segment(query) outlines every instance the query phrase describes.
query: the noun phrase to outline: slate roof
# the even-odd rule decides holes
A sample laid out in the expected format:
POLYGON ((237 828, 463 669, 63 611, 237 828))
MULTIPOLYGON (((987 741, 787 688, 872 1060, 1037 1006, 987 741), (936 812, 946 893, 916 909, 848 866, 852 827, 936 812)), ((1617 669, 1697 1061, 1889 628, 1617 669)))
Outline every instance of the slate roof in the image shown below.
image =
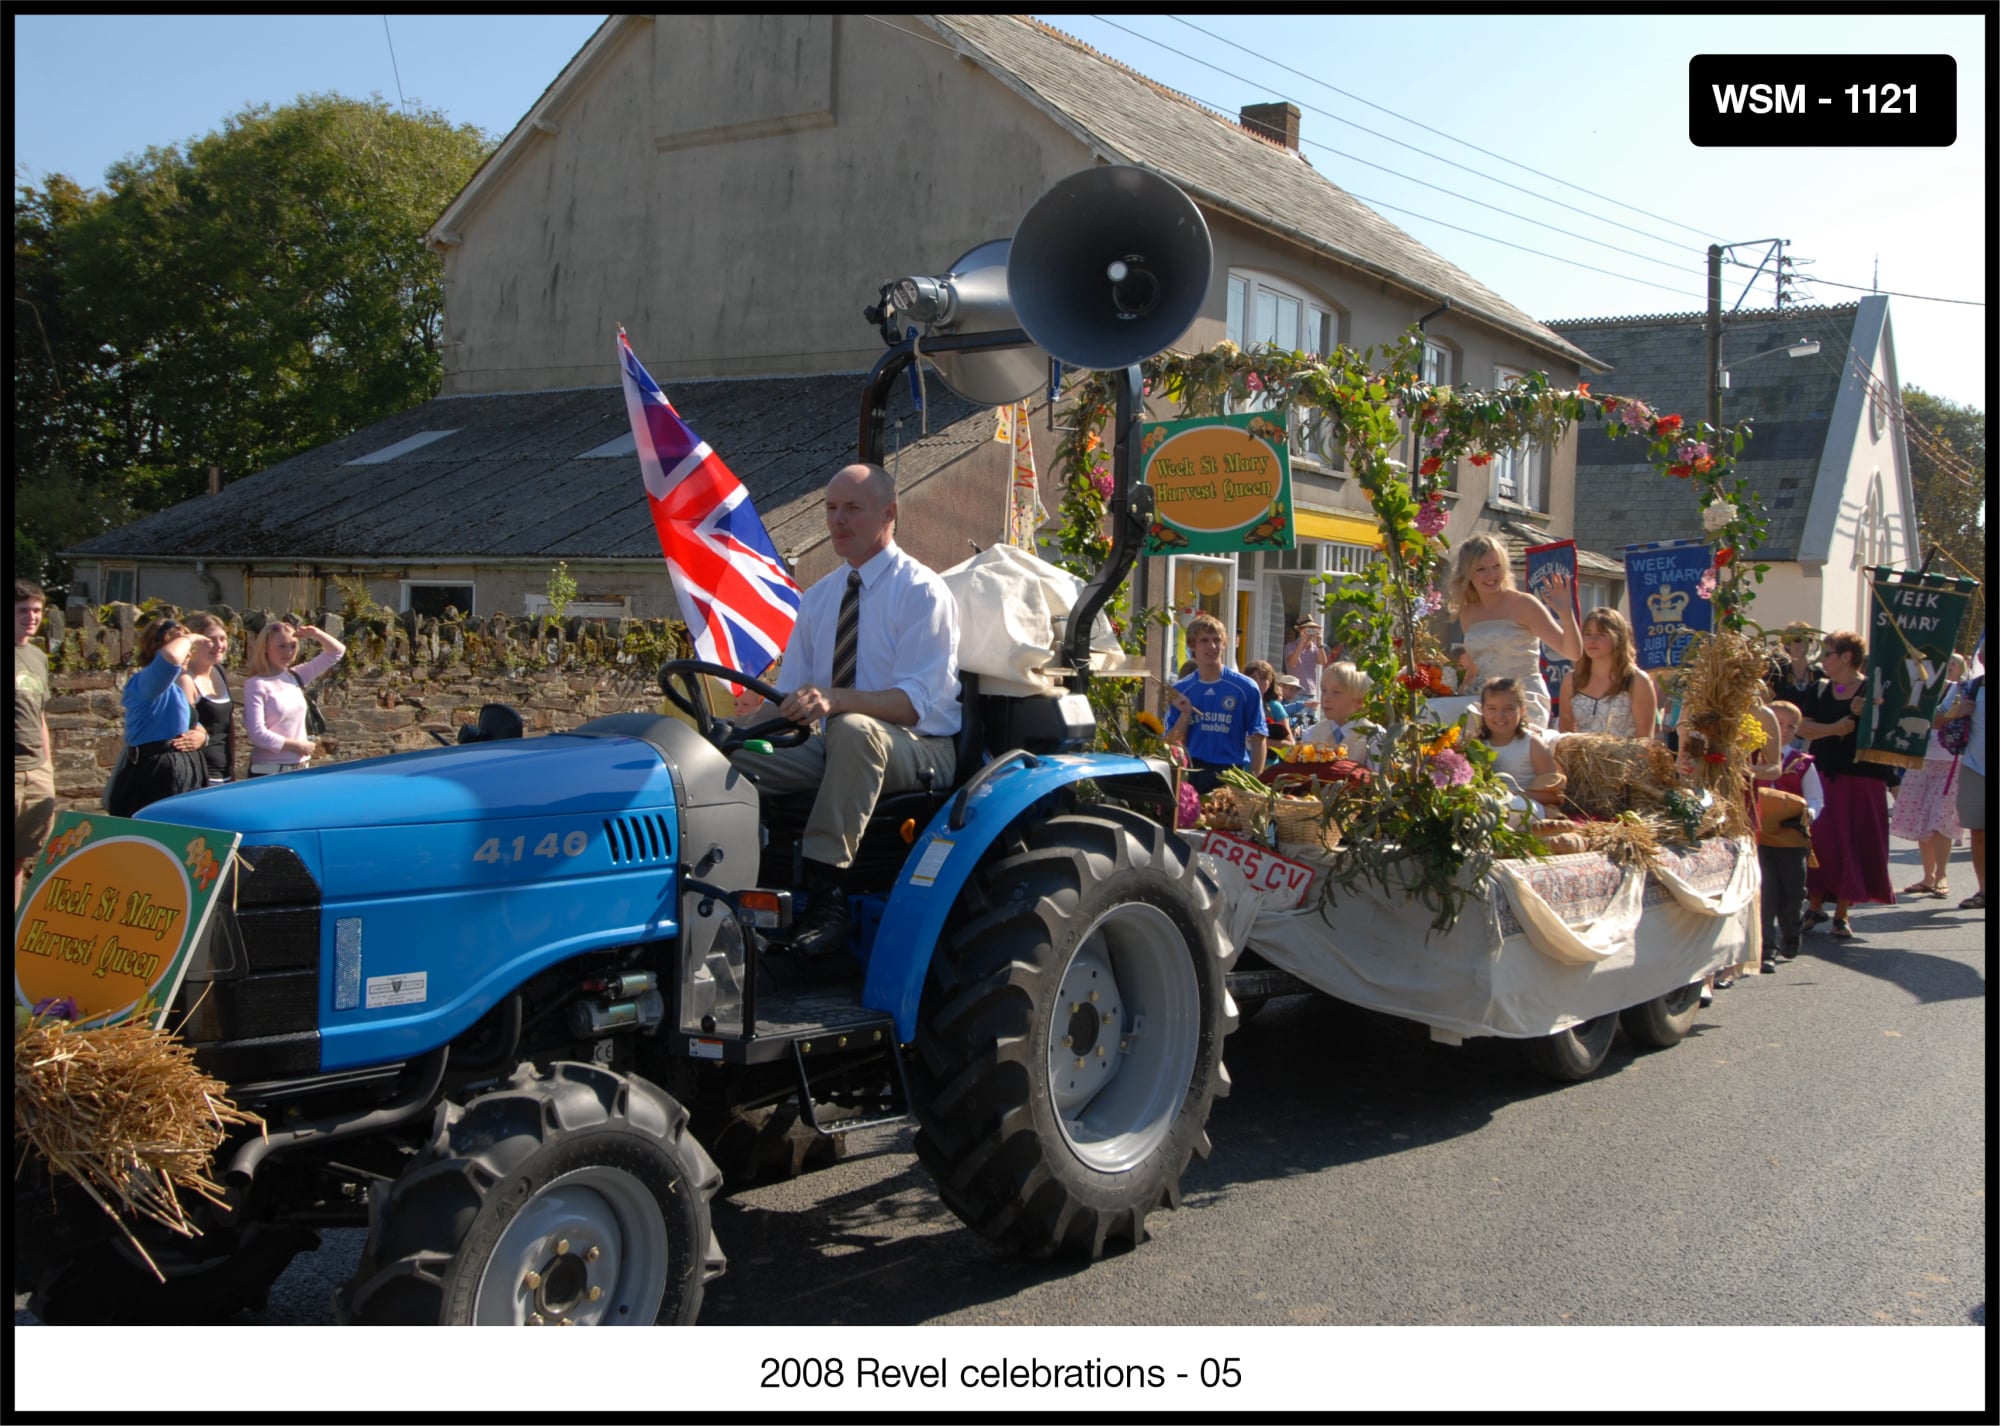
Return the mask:
MULTIPOLYGON (((1722 360, 1726 366, 1808 337, 1822 343, 1817 357, 1764 356, 1731 369, 1731 388, 1721 393, 1722 426, 1750 418, 1753 434, 1737 459, 1765 508, 1770 527, 1759 557, 1790 560, 1798 555, 1859 309, 1858 304, 1739 312, 1724 318, 1722 360)), ((1579 427, 1575 536, 1581 545, 1612 553, 1632 543, 1703 536, 1699 513, 1678 482, 1657 478, 1638 437, 1609 438, 1601 421, 1579 427)), ((1607 375, 1592 382, 1602 393, 1638 396, 1662 413, 1681 413, 1691 421, 1705 419, 1707 382, 1704 314, 1688 313, 1636 317, 1549 321, 1549 326, 1588 346, 1607 375)))
MULTIPOLYGON (((81 557, 338 562, 343 559, 448 562, 487 559, 660 559, 635 455, 580 459, 581 454, 631 432, 621 388, 603 387, 438 398, 222 488, 90 539, 68 552, 81 557), (349 463, 420 432, 449 429, 454 433, 380 464, 349 463)), ((792 560, 826 537, 819 496, 831 474, 854 460, 863 373, 675 382, 666 392, 688 424, 722 456, 749 491, 780 552, 792 560)), ((991 422, 935 381, 928 382, 931 435, 920 440, 906 381, 897 380, 890 402, 890 449, 896 449, 895 421, 905 416, 895 471, 903 489, 991 437, 991 422)))
POLYGON ((1325 178, 1294 152, 1102 55, 1081 42, 1031 18, 997 14, 918 17, 979 64, 1110 160, 1151 169, 1175 181, 1197 201, 1323 251, 1354 267, 1452 301, 1455 310, 1477 316, 1518 337, 1578 363, 1589 356, 1563 335, 1518 309, 1325 178))

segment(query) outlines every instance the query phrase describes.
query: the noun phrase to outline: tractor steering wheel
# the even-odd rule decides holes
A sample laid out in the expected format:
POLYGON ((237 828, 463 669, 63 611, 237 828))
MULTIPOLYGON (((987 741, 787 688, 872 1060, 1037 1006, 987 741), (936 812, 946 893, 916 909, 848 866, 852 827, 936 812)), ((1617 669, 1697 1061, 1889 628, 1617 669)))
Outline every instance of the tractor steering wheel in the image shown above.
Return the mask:
POLYGON ((750 728, 739 729, 713 713, 708 694, 707 675, 744 686, 774 704, 782 702, 784 695, 767 683, 725 666, 700 660, 670 660, 661 666, 658 677, 660 689, 669 702, 692 718, 697 729, 725 755, 753 740, 764 740, 774 747, 799 747, 813 735, 813 728, 779 717, 750 728))

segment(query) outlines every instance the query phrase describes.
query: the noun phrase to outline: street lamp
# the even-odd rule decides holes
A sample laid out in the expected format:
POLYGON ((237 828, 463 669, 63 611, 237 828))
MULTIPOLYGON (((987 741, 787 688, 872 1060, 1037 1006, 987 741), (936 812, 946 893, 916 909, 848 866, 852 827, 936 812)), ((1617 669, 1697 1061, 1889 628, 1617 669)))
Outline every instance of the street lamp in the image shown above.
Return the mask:
POLYGON ((1729 372, 1735 367, 1760 358, 1782 352, 1793 358, 1799 358, 1819 354, 1820 344, 1816 339, 1802 338, 1789 345, 1774 348, 1745 357, 1734 362, 1717 365, 1716 382, 1718 389, 1729 389, 1731 385, 1729 372))

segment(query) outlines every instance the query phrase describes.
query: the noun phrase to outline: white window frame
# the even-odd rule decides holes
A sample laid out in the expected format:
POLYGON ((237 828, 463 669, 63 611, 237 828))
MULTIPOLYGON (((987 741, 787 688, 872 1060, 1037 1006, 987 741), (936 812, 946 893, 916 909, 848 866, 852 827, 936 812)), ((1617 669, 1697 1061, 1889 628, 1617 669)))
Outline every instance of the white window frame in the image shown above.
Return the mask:
MULTIPOLYGON (((1283 580, 1311 580, 1318 575, 1352 576, 1383 557, 1382 552, 1373 546, 1305 537, 1293 551, 1246 552, 1239 557, 1241 581, 1254 592, 1250 623, 1272 647, 1272 652, 1252 657, 1269 657, 1275 666, 1281 658, 1283 646, 1290 636, 1289 620, 1284 611, 1283 580)), ((1323 607, 1319 615, 1323 636, 1328 633, 1323 607)))
MULTIPOLYGON (((1546 513, 1546 480, 1549 462, 1546 447, 1538 442, 1495 452, 1490 468, 1489 498, 1494 505, 1515 507, 1538 513, 1546 513), (1502 493, 1505 486, 1512 486, 1513 494, 1502 493)), ((1508 382, 1525 378, 1525 371, 1502 367, 1495 367, 1495 390, 1501 390, 1508 382)))
POLYGON ((1428 385, 1448 387, 1452 385, 1457 362, 1457 354, 1453 348, 1437 340, 1426 337, 1424 344, 1422 367, 1422 381, 1428 385))
POLYGON ((1169 555, 1167 575, 1168 605, 1172 611, 1175 631, 1173 661, 1167 672, 1169 683, 1176 676, 1181 663, 1192 656, 1186 645, 1185 618, 1178 612, 1179 578, 1181 571, 1193 571, 1203 568, 1215 568, 1223 574, 1224 588, 1218 595, 1198 597, 1219 600, 1219 609, 1211 611, 1224 623, 1226 631, 1225 662, 1236 647, 1238 638, 1237 597, 1239 586, 1237 560, 1226 554, 1169 555))
POLYGON ((99 602, 103 604, 122 602, 136 605, 139 598, 139 587, 138 570, 136 564, 99 564, 99 583, 102 597, 99 602), (113 593, 115 580, 129 582, 129 592, 121 596, 113 593))
MULTIPOLYGON (((1296 284, 1254 269, 1233 269, 1228 273, 1225 320, 1227 338, 1244 351, 1268 344, 1287 351, 1305 351, 1324 358, 1339 342, 1341 312, 1331 303, 1296 284), (1289 343, 1280 331, 1270 338, 1251 340, 1252 312, 1261 297, 1269 297, 1276 312, 1286 303, 1296 304, 1289 343)), ((1287 412, 1291 458, 1337 472, 1345 469, 1340 442, 1332 437, 1331 424, 1321 413, 1302 411, 1295 407, 1287 412)), ((1272 409, 1269 394, 1258 393, 1238 405, 1233 400, 1225 404, 1232 410, 1255 411, 1272 409)))
POLYGON ((460 608, 459 612, 466 617, 472 617, 476 612, 477 590, 476 581, 469 579, 405 579, 400 581, 399 600, 399 612, 408 612, 411 608, 412 590, 425 588, 468 589, 472 596, 465 607, 460 608))

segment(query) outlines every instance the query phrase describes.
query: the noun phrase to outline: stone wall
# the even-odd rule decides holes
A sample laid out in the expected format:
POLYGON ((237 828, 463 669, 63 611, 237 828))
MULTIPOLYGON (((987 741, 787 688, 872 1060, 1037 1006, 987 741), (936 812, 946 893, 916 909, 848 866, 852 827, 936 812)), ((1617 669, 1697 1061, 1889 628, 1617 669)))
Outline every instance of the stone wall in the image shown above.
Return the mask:
MULTIPOLYGON (((538 620, 502 616, 453 622, 404 616, 349 620, 325 610, 309 620, 348 645, 347 658, 312 686, 328 725, 318 766, 453 743, 459 727, 473 722, 485 702, 507 703, 521 714, 530 735, 565 729, 608 713, 663 710, 656 674, 663 659, 688 655, 685 630, 678 622, 658 620, 570 620, 549 630, 538 620)), ((95 809, 121 744, 121 689, 131 674, 140 635, 150 618, 182 612, 165 605, 146 612, 119 603, 101 612, 76 603, 60 614, 52 609, 38 642, 50 649, 52 690, 47 709, 60 811, 95 809)), ((233 692, 244 682, 247 636, 272 617, 267 611, 242 615, 221 607, 211 610, 231 628, 231 647, 225 666, 233 692)), ((237 713, 237 775, 244 775, 250 750, 237 713)))

